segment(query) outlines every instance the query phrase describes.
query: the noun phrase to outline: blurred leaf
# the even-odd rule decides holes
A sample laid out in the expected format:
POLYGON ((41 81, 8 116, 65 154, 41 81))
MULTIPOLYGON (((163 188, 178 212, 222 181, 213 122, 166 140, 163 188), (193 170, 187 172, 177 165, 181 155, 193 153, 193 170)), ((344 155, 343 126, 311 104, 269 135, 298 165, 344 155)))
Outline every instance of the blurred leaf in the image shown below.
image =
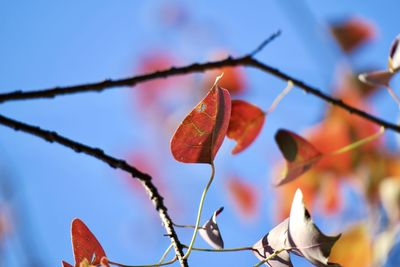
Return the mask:
POLYGON ((245 90, 246 86, 245 75, 243 69, 239 68, 230 67, 226 67, 219 70, 219 73, 224 73, 224 79, 221 80, 220 85, 222 87, 227 89, 232 95, 236 95, 241 93, 245 90))
POLYGON ((396 226, 389 227, 379 234, 377 236, 373 243, 373 266, 383 266, 385 262, 387 262, 389 255, 391 259, 392 258, 394 257, 398 258, 399 254, 396 255, 396 253, 391 253, 393 248, 396 244, 396 238, 398 235, 400 231, 399 225, 394 225, 396 226))
POLYGON ((199 233, 206 242, 212 247, 216 249, 223 249, 224 247, 224 243, 217 223, 216 218, 223 210, 223 206, 213 213, 213 216, 204 224, 202 229, 199 229, 199 233))
POLYGON ((331 254, 330 259, 334 261, 339 262, 346 264, 345 266, 358 267, 365 267, 370 266, 371 260, 371 241, 367 230, 364 224, 360 224, 343 233, 341 237, 332 250, 331 254))
POLYGON ((241 215, 243 215, 246 217, 250 217, 256 214, 257 211, 259 198, 257 189, 249 183, 236 177, 232 177, 234 178, 229 179, 227 183, 228 192, 233 202, 239 211, 241 215))
POLYGON ((318 194, 322 197, 323 205, 323 211, 327 214, 333 214, 337 212, 341 206, 340 186, 340 183, 339 178, 333 175, 329 175, 328 172, 321 180, 321 185, 320 194, 318 194))
POLYGON ((259 134, 262 128, 263 124, 265 120, 265 113, 261 109, 254 105, 242 100, 232 100, 232 107, 231 114, 227 136, 229 138, 234 139, 237 143, 233 150, 232 149, 232 154, 236 154, 242 151, 248 147, 256 138, 259 134))
POLYGON ((342 49, 345 53, 350 53, 375 37, 376 34, 374 25, 364 19, 354 17, 346 20, 340 23, 333 24, 331 27, 331 30, 335 38, 342 49))
MULTIPOLYGON (((255 244, 253 245, 253 249, 258 251, 254 251, 255 256, 261 261, 265 259, 276 251, 285 248, 289 247, 287 231, 288 231, 288 225, 289 219, 285 219, 285 220, 275 227, 271 231, 255 244)), ((270 260, 265 265, 272 267, 289 267, 293 266, 291 261, 289 251, 284 250, 270 260)))
POLYGON ((316 266, 340 266, 340 265, 328 262, 328 260, 332 247, 340 237, 340 235, 334 236, 327 236, 320 231, 318 227, 314 224, 310 215, 304 204, 302 190, 297 189, 293 200, 289 218, 288 233, 289 244, 295 249, 291 251, 301 256, 302 256, 316 266))
POLYGON ((276 185, 279 186, 289 182, 295 179, 307 171, 315 164, 320 160, 323 155, 311 144, 306 140, 300 136, 294 133, 287 130, 280 129, 276 134, 275 137, 276 142, 279 148, 287 162, 287 166, 285 174, 281 177, 278 177, 276 181, 276 185))
POLYGON ((392 177, 384 179, 380 184, 379 193, 380 199, 383 207, 389 219, 390 225, 397 225, 400 221, 400 177, 392 177))
POLYGON ((229 92, 225 89, 218 86, 218 77, 214 85, 206 96, 186 117, 176 131, 171 140, 171 151, 175 159, 181 162, 188 163, 207 163, 212 164, 215 156, 222 143, 228 128, 231 109, 231 102, 229 92))

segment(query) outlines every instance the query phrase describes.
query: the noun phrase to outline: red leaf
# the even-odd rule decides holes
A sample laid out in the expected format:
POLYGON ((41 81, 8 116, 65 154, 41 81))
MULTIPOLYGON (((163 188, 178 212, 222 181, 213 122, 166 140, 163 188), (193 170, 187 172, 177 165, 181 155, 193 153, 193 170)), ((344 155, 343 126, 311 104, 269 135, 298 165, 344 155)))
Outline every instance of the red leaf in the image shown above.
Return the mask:
POLYGON ((343 50, 345 52, 349 53, 356 49, 366 42, 374 38, 376 34, 374 26, 369 22, 363 19, 357 18, 352 18, 340 23, 336 24, 332 26, 332 32, 337 41, 343 50))
POLYGON ((232 149, 232 154, 237 154, 245 149, 253 142, 260 132, 262 128, 263 124, 265 120, 265 113, 261 109, 254 105, 242 100, 232 100, 232 108, 227 137, 235 140, 237 143, 233 150, 232 149))
POLYGON ((212 164, 215 156, 222 143, 228 128, 231 109, 231 101, 229 91, 218 86, 217 81, 206 96, 184 119, 172 138, 171 143, 171 151, 175 159, 181 162, 188 163, 207 163, 212 164))
POLYGON ((72 223, 71 233, 73 249, 75 261, 76 266, 86 258, 86 259, 90 261, 93 259, 91 263, 95 265, 99 265, 102 257, 106 257, 105 253, 102 247, 96 238, 86 225, 79 219, 74 219, 72 223))
POLYGON ((275 136, 275 139, 281 151, 287 162, 287 167, 286 172, 284 176, 277 179, 276 184, 277 186, 282 185, 291 181, 295 179, 304 173, 320 160, 323 155, 322 153, 318 151, 315 147, 306 140, 300 136, 292 132, 285 130, 280 129, 275 136))
POLYGON ((253 216, 257 212, 258 204, 258 199, 259 201, 257 189, 250 184, 243 181, 237 178, 230 178, 227 183, 228 191, 233 202, 242 215, 249 217, 253 216))
POLYGON ((63 267, 74 267, 68 263, 64 261, 62 261, 62 263, 63 267))

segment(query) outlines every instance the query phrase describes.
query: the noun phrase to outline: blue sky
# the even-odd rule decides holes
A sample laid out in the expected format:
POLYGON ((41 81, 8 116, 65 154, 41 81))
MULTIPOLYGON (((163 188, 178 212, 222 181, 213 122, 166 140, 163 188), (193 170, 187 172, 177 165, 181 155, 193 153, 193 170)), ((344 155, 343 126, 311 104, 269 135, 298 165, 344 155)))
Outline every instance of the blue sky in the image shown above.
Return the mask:
MULTIPOLYGON (((251 1, 172 1, 78 1, 16 1, 0 1, 0 93, 19 89, 26 90, 90 82, 133 75, 140 58, 153 50, 166 51, 178 57, 181 65, 208 59, 210 54, 219 49, 231 51, 235 55, 241 55, 254 49, 260 42, 278 29, 282 30, 282 36, 266 47, 257 57, 263 61, 326 91, 331 90, 336 65, 345 59, 326 32, 327 22, 355 15, 368 19, 376 25, 379 38, 359 51, 351 63, 358 67, 374 65, 383 69, 386 65, 388 49, 398 30, 394 22, 398 16, 399 4, 395 1, 251 1), (188 15, 183 25, 167 25, 161 14, 169 4, 188 15)), ((0 180, 12 185, 12 204, 16 209, 18 236, 10 238, 5 247, 5 259, 0 260, 5 266, 32 266, 22 254, 25 244, 33 256, 39 258, 43 266, 58 266, 62 258, 72 262, 69 231, 71 218, 78 217, 84 220, 102 243, 110 258, 128 264, 143 264, 155 262, 169 244, 156 214, 140 192, 131 189, 124 174, 84 155, 79 155, 59 145, 50 144, 31 136, 0 127, 0 180)), ((138 110, 135 100, 137 88, 121 88, 100 93, 91 93, 61 97, 55 99, 12 102, 0 105, 0 114, 56 131, 78 141, 101 148, 112 155, 123 158, 137 151, 146 151, 160 167, 171 197, 166 203, 176 203, 170 210, 172 216, 182 223, 194 222, 198 200, 209 173, 208 166, 185 165, 174 161, 169 153, 170 130, 163 131, 146 116, 152 110, 138 110)), ((207 199, 203 218, 208 218, 216 207, 227 206, 220 221, 227 248, 253 244, 271 228, 274 222, 273 190, 268 185, 271 167, 280 158, 272 137, 277 128, 285 128, 300 131, 309 127, 321 118, 324 103, 295 89, 268 119, 260 137, 251 149, 234 158, 229 155, 234 143, 226 140, 217 158, 217 179, 207 199), (263 188, 261 209, 257 219, 249 221, 242 220, 228 202, 222 177, 233 173, 249 178, 253 184, 263 188)), ((266 108, 285 83, 256 70, 246 69, 250 89, 243 97, 266 108)), ((258 261, 249 253, 219 255, 194 253, 190 260, 191 266, 220 265, 249 266, 258 261)), ((396 119, 396 107, 385 94, 378 94, 373 103, 377 114, 391 121, 396 119)), ((200 98, 202 94, 180 96, 182 102, 173 107, 181 119, 200 98)), ((185 230, 178 230, 182 239, 189 241, 190 233, 185 230)), ((201 81, 202 75, 196 75, 196 81, 201 81)), ((207 246, 203 241, 198 241, 199 246, 207 246)))

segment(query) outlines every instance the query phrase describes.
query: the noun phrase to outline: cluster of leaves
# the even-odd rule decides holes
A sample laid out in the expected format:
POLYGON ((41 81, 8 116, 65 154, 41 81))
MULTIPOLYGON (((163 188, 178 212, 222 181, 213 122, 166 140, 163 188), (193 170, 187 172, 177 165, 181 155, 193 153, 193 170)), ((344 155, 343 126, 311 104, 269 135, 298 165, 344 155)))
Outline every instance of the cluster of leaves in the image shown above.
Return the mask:
MULTIPOLYGON (((275 134, 275 140, 286 161, 284 173, 275 177, 275 185, 283 188, 280 192, 282 200, 280 210, 281 222, 259 241, 249 248, 260 261, 256 266, 263 264, 270 266, 293 266, 289 255, 294 254, 303 257, 315 266, 341 266, 328 260, 331 260, 356 266, 364 266, 370 263, 367 255, 358 259, 356 253, 354 262, 340 251, 330 253, 335 243, 342 246, 354 245, 354 239, 361 243, 358 248, 368 243, 365 249, 360 249, 360 253, 370 253, 370 239, 363 225, 346 231, 343 235, 329 236, 324 234, 314 223, 304 202, 313 205, 317 194, 323 188, 328 188, 324 194, 328 211, 338 211, 338 191, 341 182, 340 178, 350 176, 351 172, 363 166, 368 166, 368 181, 362 185, 366 196, 370 203, 376 203, 380 200, 388 214, 393 210, 400 210, 397 199, 400 194, 400 178, 382 179, 391 175, 400 175, 400 168, 391 166, 377 167, 378 164, 389 164, 396 160, 386 151, 381 150, 376 139, 382 135, 384 129, 380 129, 368 122, 352 117, 348 114, 331 107, 328 111, 324 121, 310 132, 307 139, 289 130, 281 129, 275 134)), ((209 219, 200 227, 202 209, 207 192, 214 178, 215 172, 214 160, 224 140, 225 136, 237 142, 231 154, 238 154, 250 146, 261 132, 266 116, 274 110, 280 100, 289 92, 293 85, 288 80, 288 85, 273 103, 269 109, 265 111, 251 103, 240 99, 231 100, 231 92, 221 86, 222 74, 217 79, 207 94, 183 120, 171 139, 171 152, 175 159, 184 163, 203 163, 212 165, 212 173, 201 198, 199 208, 191 242, 186 248, 185 259, 193 249, 197 233, 212 247, 217 250, 224 250, 224 243, 217 219, 223 208, 217 209, 209 219)), ((99 243, 87 227, 80 220, 75 219, 72 224, 72 241, 76 267, 122 265, 109 261, 99 243)), ((390 80, 400 69, 400 37, 398 37, 390 48, 388 70, 361 74, 359 78, 363 82, 373 87, 385 86, 396 101, 400 102, 389 85, 390 80)), ((350 53, 367 39, 372 37, 367 25, 356 21, 352 21, 347 24, 334 27, 333 32, 346 53, 350 53), (356 39, 351 32, 356 32, 356 39), (349 41, 347 36, 354 38, 349 41)), ((373 89, 366 91, 339 91, 338 94, 348 102, 368 110, 365 100, 373 89)), ((389 215, 390 226, 381 241, 389 250, 392 245, 397 229, 392 227, 400 221, 400 212, 389 215)), ((364 86, 356 79, 346 78, 345 87, 360 88, 364 86)), ((237 196, 246 198, 250 195, 239 189, 231 189, 237 192, 237 196)), ((72 267, 67 263, 63 262, 63 267, 72 267)))

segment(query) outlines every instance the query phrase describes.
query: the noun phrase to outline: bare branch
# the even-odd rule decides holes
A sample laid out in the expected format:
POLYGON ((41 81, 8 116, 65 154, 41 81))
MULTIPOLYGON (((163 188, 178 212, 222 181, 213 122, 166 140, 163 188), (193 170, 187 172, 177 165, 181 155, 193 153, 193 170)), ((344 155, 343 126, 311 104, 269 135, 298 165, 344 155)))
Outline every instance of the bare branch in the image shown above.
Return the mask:
POLYGON ((83 153, 93 157, 105 163, 114 168, 122 170, 130 174, 133 178, 137 178, 142 184, 152 201, 155 208, 158 212, 167 234, 170 238, 179 261, 182 267, 188 267, 187 260, 183 258, 184 254, 182 249, 183 247, 179 240, 168 212, 162 197, 155 186, 152 182, 152 177, 149 175, 140 171, 123 160, 115 158, 107 154, 102 150, 98 148, 94 148, 77 142, 67 138, 53 131, 44 130, 39 127, 26 124, 0 115, 0 124, 4 125, 17 131, 21 131, 38 137, 52 143, 57 143, 69 148, 78 153, 83 153))
POLYGON ((264 49, 264 47, 281 35, 281 31, 279 29, 278 31, 274 33, 269 37, 262 42, 258 47, 248 54, 248 56, 253 57, 264 49))
POLYGON ((241 66, 247 66, 255 68, 286 81, 291 80, 293 84, 307 92, 331 104, 336 106, 385 128, 400 133, 400 126, 384 120, 372 115, 365 111, 356 108, 344 102, 340 99, 335 98, 323 92, 318 89, 299 80, 277 69, 263 63, 257 60, 250 55, 236 58, 228 57, 222 60, 204 63, 200 64, 196 63, 182 67, 173 67, 166 70, 119 80, 107 80, 102 82, 82 85, 63 87, 57 87, 57 88, 23 92, 19 91, 8 93, 0 94, 0 103, 9 101, 35 99, 42 98, 53 98, 60 95, 64 95, 94 91, 99 92, 108 89, 125 86, 133 86, 143 82, 159 78, 165 78, 173 76, 199 72, 226 67, 241 66))
POLYGON ((253 57, 254 54, 259 52, 267 44, 279 35, 279 31, 266 40, 252 52, 245 56, 234 58, 230 57, 217 61, 202 63, 196 63, 181 67, 172 67, 165 70, 118 80, 106 80, 102 82, 63 87, 59 87, 47 89, 31 91, 17 91, 0 94, 0 103, 10 101, 36 99, 41 98, 54 98, 61 95, 73 94, 87 92, 100 92, 107 89, 126 86, 134 86, 140 83, 160 78, 165 78, 173 76, 202 72, 209 70, 226 67, 243 66, 253 67, 270 74, 276 77, 287 81, 291 80, 293 84, 307 92, 331 104, 336 106, 385 128, 400 133, 400 126, 384 120, 372 115, 365 111, 356 108, 344 102, 340 99, 335 98, 323 92, 318 89, 299 80, 275 68, 260 62, 253 57))

